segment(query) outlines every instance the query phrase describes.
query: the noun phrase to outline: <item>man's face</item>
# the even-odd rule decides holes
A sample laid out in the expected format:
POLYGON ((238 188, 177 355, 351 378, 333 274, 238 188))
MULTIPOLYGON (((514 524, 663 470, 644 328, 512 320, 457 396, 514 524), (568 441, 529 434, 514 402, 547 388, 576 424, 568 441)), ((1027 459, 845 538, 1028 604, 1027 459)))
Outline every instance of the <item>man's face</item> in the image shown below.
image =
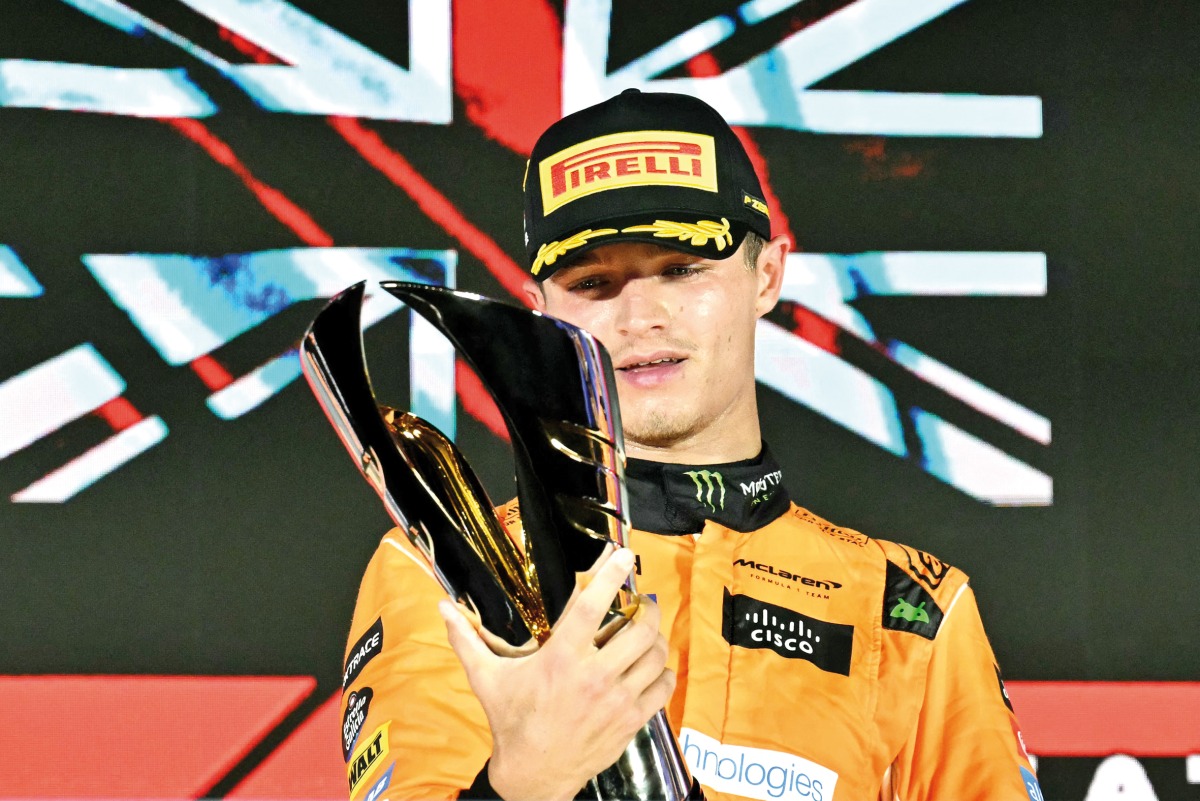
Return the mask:
POLYGON ((765 245, 757 270, 748 269, 741 248, 723 260, 710 260, 653 244, 619 243, 598 247, 544 281, 541 293, 530 291, 535 304, 548 313, 591 332, 607 347, 613 361, 626 439, 654 449, 685 446, 711 437, 714 431, 738 432, 751 422, 757 432, 754 372, 754 337, 756 320, 773 306, 778 296, 786 245, 779 239, 765 245))

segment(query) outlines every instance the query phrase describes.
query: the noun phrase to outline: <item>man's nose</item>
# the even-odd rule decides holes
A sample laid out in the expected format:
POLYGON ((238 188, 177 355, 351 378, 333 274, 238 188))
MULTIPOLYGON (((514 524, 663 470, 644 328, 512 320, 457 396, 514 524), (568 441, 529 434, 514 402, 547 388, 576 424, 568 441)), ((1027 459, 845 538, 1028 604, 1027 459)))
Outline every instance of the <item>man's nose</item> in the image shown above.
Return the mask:
POLYGON ((671 318, 670 308, 665 293, 650 280, 644 279, 636 279, 627 283, 621 293, 618 315, 617 328, 619 333, 626 336, 636 336, 667 328, 671 318))

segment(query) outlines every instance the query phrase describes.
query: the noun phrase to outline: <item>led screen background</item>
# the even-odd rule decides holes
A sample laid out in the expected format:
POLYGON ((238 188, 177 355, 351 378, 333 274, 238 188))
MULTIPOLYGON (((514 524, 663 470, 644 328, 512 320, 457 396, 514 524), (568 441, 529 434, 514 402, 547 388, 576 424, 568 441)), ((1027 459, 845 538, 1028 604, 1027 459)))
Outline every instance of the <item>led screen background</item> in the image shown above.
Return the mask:
MULTIPOLYGON (((0 795, 334 795, 312 759, 327 728, 358 577, 388 521, 301 382, 290 349, 325 297, 360 278, 410 278, 511 298, 521 276, 520 183, 531 142, 553 118, 629 85, 689 88, 719 106, 742 131, 775 201, 774 226, 795 239, 786 299, 761 327, 760 398, 765 428, 797 502, 840 524, 926 549, 969 572, 1049 798, 1083 798, 1108 753, 1135 753, 1141 763, 1104 763, 1126 782, 1142 768, 1159 798, 1194 797, 1186 756, 1200 753, 1196 522, 1196 324, 1192 303, 1199 161, 1194 148, 1198 11, 1188 3, 1131 4, 1097 14, 1090 4, 870 0, 736 3, 520 2, 390 3, 78 2, 5 5, 0 15, 0 490, 0 691, 7 714, 0 795), (50 775, 28 766, 82 720, 92 723, 86 748, 50 775), (181 736, 193 761, 128 752, 128 737, 181 736)), ((400 309, 379 304, 365 341, 381 400, 413 405, 451 429, 498 498, 511 491, 506 449, 474 377, 400 309)))

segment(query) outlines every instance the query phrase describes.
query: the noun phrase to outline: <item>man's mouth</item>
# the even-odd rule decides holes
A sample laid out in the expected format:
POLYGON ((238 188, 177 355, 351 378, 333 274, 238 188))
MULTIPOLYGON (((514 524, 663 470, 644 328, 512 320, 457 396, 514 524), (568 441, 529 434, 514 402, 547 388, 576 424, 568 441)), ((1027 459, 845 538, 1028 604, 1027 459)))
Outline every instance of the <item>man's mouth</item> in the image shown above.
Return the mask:
POLYGON ((682 362, 683 358, 668 357, 664 357, 646 361, 640 361, 632 362, 617 368, 619 370, 624 372, 641 370, 667 364, 677 364, 682 362))
POLYGON ((614 365, 623 385, 643 389, 656 389, 674 382, 682 377, 687 356, 676 353, 659 351, 639 354, 633 354, 621 359, 614 365))

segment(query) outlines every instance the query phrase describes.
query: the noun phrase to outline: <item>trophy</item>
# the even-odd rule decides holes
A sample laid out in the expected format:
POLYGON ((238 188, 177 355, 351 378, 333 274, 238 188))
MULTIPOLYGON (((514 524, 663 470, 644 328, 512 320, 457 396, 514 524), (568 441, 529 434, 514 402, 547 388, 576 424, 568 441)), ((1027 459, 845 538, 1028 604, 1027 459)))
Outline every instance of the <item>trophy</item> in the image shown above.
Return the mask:
MULTIPOLYGON (((574 587, 576 573, 588 570, 609 542, 624 546, 630 526, 624 476, 624 447, 611 362, 602 345, 587 332, 554 318, 475 295, 422 284, 383 281, 380 286, 442 332, 489 389, 503 416, 513 448, 524 539, 519 548, 497 518, 481 484, 454 444, 425 419, 376 403, 366 366, 360 324, 365 282, 353 285, 332 300, 309 327, 300 346, 303 373, 324 411, 365 478, 378 493, 390 517, 421 554, 448 595, 472 609, 487 629, 513 645, 547 640, 574 587)), ((675 801, 703 798, 698 784, 691 779, 676 739, 661 709, 639 732, 616 763, 589 781, 577 798, 675 801)), ((612 604, 611 622, 637 608, 635 578, 632 573, 612 604)), ((602 629, 610 634, 620 623, 602 629)))

